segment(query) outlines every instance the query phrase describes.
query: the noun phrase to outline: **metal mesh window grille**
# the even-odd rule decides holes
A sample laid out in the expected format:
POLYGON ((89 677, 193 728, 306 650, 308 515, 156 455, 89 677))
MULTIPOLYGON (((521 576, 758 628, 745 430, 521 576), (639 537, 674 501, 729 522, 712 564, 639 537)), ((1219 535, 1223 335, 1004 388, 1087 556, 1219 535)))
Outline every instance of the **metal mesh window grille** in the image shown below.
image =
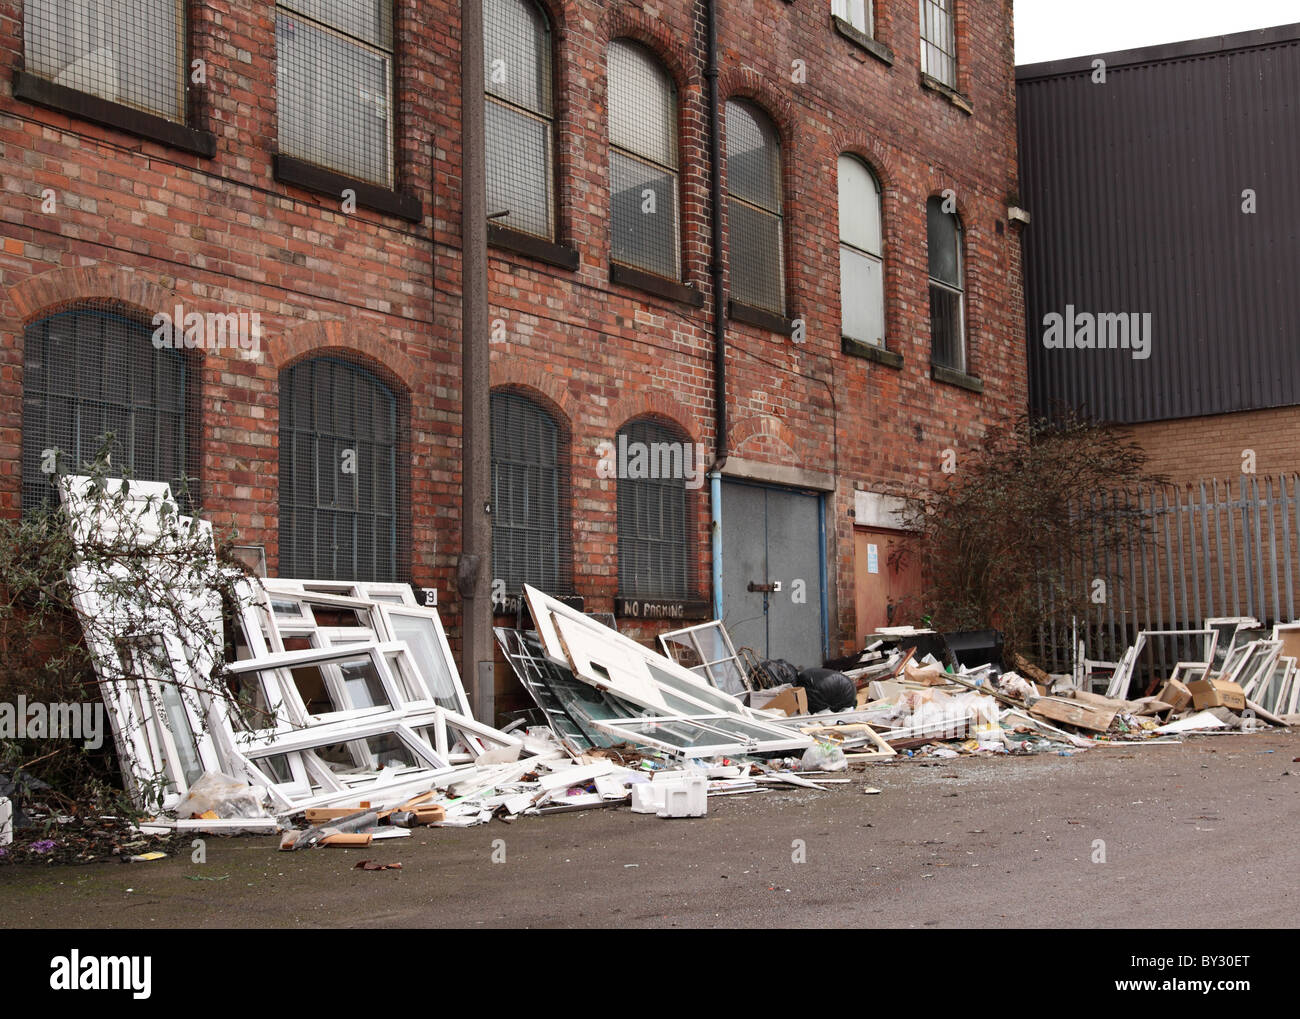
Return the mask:
POLYGON ((919 0, 920 10, 921 70, 952 88, 956 88, 956 51, 954 17, 952 0, 919 0))
POLYGON ((839 17, 869 37, 874 37, 874 0, 832 0, 832 11, 834 15, 839 17))
POLYGON ((335 357, 317 357, 299 363, 279 373, 279 408, 280 575, 339 580, 407 581, 408 576, 406 513, 409 502, 409 471, 399 470, 405 448, 406 403, 364 367, 335 357))
POLYGON ((491 429, 493 536, 493 584, 503 584, 507 594, 520 594, 525 582, 553 594, 571 594, 571 545, 568 508, 570 495, 567 445, 556 421, 546 410, 520 393, 499 390, 491 394, 491 429))
POLYGON ((485 134, 488 210, 498 225, 549 239, 554 236, 552 188, 553 111, 551 35, 545 15, 532 0, 484 0, 485 87, 486 95, 485 134))
POLYGON ((79 470, 98 453, 105 433, 114 433, 109 462, 115 473, 146 481, 167 482, 192 505, 197 495, 198 451, 192 435, 186 357, 180 350, 154 348, 152 326, 109 306, 88 305, 51 315, 28 326, 24 335, 22 454, 22 505, 25 510, 58 501, 52 481, 53 474, 79 470))
POLYGON ((614 40, 608 50, 612 259, 668 278, 679 279, 677 112, 675 86, 670 76, 645 48, 625 40, 614 40))
POLYGON ((883 347, 885 329, 882 248, 882 219, 880 186, 874 175, 862 162, 850 156, 841 156, 838 163, 839 225, 840 230, 842 335, 883 347))
POLYGON ((933 363, 961 371, 965 371, 964 330, 964 295, 962 253, 962 230, 956 215, 944 211, 942 199, 931 197, 927 203, 929 293, 933 363))
POLYGON ((278 144, 281 153, 354 178, 393 187, 393 37, 391 0, 281 0, 276 13, 278 144))
MULTIPOLYGON (((620 476, 617 482, 619 573, 619 594, 624 597, 685 599, 692 591, 690 505, 685 477, 629 478, 620 476)), ((686 440, 680 433, 654 421, 639 420, 627 424, 618 432, 618 450, 636 443, 649 453, 648 463, 663 463, 658 450, 670 446, 681 449, 686 440)))
POLYGON ((24 11, 24 51, 26 71, 63 86, 136 108, 176 122, 185 122, 186 17, 184 0, 26 0, 24 11))
POLYGON ((776 130, 767 117, 746 102, 728 101, 725 116, 731 297, 736 301, 780 314, 784 313, 784 277, 780 142, 776 130))

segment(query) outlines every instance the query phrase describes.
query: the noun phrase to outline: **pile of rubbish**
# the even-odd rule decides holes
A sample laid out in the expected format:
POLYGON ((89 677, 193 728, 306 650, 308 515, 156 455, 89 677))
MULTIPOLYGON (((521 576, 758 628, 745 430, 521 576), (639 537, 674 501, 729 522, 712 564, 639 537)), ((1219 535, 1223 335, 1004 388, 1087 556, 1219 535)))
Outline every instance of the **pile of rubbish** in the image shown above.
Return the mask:
MULTIPOLYGON (((919 757, 1070 752, 1108 744, 1176 740, 1179 733, 1287 723, 1272 711, 1295 712, 1300 624, 1283 624, 1265 636, 1253 619, 1209 620, 1203 630, 1144 632, 1120 663, 1082 662, 1072 676, 1049 676, 1018 657, 1004 672, 999 636, 991 631, 961 635, 899 627, 873 634, 862 652, 819 669, 756 659, 717 620, 663 634, 658 652, 534 587, 523 588, 531 627, 494 631, 503 656, 537 707, 535 726, 521 720, 502 730, 474 718, 437 612, 404 584, 237 577, 238 606, 178 575, 164 553, 157 557, 157 578, 188 613, 160 612, 106 564, 80 566, 71 578, 129 794, 155 816, 129 833, 143 839, 197 832, 281 834, 281 849, 368 845, 377 840, 408 837, 417 826, 464 827, 504 819, 623 805, 662 817, 702 817, 711 797, 765 792, 777 785, 825 790, 851 766, 919 757), (1171 642, 1188 656, 1136 700, 1126 695, 1159 641, 1171 642)), ((204 535, 215 563, 210 524, 182 514, 167 485, 135 482, 121 489, 151 549, 170 532, 204 535)), ((83 479, 70 478, 62 489, 77 540, 88 540, 100 522, 83 479)))
POLYGON ((1014 670, 1003 670, 992 640, 965 641, 970 635, 947 635, 905 626, 873 634, 865 651, 841 663, 859 688, 859 702, 853 718, 870 726, 895 750, 912 755, 947 757, 985 753, 1067 752, 1107 745, 1175 741, 1179 733, 1241 731, 1296 723, 1296 659, 1300 649, 1300 623, 1276 624, 1269 635, 1254 618, 1209 619, 1203 629, 1143 631, 1118 662, 1089 661, 1080 649, 1077 668, 1071 675, 1048 675, 1017 654, 1014 670), (1128 696, 1136 685, 1145 691, 1133 699, 1128 696))

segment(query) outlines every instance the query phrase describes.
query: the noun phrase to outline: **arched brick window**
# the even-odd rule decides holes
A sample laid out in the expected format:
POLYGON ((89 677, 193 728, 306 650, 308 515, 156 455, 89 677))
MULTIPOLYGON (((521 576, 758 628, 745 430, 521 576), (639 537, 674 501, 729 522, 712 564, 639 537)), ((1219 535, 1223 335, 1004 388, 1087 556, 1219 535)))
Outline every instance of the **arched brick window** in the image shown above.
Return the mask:
POLYGON ((409 469, 399 469, 405 429, 405 401, 367 368, 334 356, 317 356, 293 365, 279 374, 279 426, 280 576, 319 579, 395 581, 409 579, 405 522, 409 497, 409 469))
POLYGON ((96 455, 107 432, 113 434, 109 460, 114 472, 140 480, 170 483, 178 495, 187 487, 192 500, 197 482, 197 448, 190 411, 190 374, 184 352, 152 343, 154 330, 148 320, 113 306, 92 303, 60 311, 29 324, 24 333, 22 507, 27 510, 57 498, 50 476, 79 469, 96 455))

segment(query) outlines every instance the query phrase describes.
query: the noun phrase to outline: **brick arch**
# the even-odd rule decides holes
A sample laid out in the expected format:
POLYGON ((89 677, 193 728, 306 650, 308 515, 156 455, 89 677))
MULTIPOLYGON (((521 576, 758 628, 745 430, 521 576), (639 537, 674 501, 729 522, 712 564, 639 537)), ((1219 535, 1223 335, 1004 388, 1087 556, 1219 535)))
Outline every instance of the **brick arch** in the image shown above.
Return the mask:
POLYGON ((606 422, 613 433, 634 419, 648 417, 660 419, 676 426, 692 442, 700 440, 700 429, 696 417, 670 394, 660 389, 639 385, 635 389, 627 390, 610 406, 606 422))
POLYGON ((737 453, 749 442, 757 449, 762 439, 767 439, 777 442, 789 452, 792 462, 797 458, 797 440, 783 421, 778 417, 771 415, 754 415, 740 421, 731 428, 731 448, 737 453))
POLYGON ((877 138, 861 131, 836 127, 831 140, 837 160, 840 155, 852 155, 862 160, 874 173, 884 193, 900 190, 902 177, 892 151, 877 138))
POLYGON ((551 33, 553 43, 559 43, 569 27, 568 4, 563 0, 523 0, 523 2, 532 3, 538 7, 546 17, 551 33))
POLYGON ((926 204, 930 198, 942 198, 944 189, 950 189, 954 191, 956 198, 956 213, 961 227, 964 233, 969 233, 970 225, 970 213, 972 202, 968 200, 959 182, 952 178, 945 176, 940 176, 926 191, 921 206, 922 216, 926 215, 925 208, 926 204))
POLYGON ((614 39, 627 38, 643 44, 663 65, 677 86, 679 105, 686 93, 698 85, 695 62, 685 46, 678 38, 667 30, 662 21, 648 16, 641 7, 627 3, 608 9, 597 25, 597 39, 603 50, 614 39))
POLYGON ((574 400, 566 387, 556 380, 554 376, 534 364, 494 359, 491 366, 491 390, 508 389, 519 390, 534 398, 540 397, 540 401, 555 417, 564 431, 572 432, 578 415, 574 400))
POLYGON ((17 311, 17 316, 24 326, 36 319, 79 303, 99 299, 113 301, 139 309, 150 317, 161 311, 171 311, 179 298, 176 290, 166 286, 155 277, 126 268, 102 265, 55 269, 27 279, 10 288, 7 295, 17 311))
POLYGON ((415 361, 397 348, 381 334, 369 328, 363 328, 353 332, 348 323, 337 319, 302 322, 286 329, 277 342, 265 344, 268 361, 279 373, 310 357, 341 354, 353 357, 360 356, 390 388, 402 392, 409 392, 413 380, 419 377, 415 361))
POLYGON ((775 126, 781 141, 783 152, 783 162, 788 163, 795 149, 796 138, 795 129, 798 119, 794 106, 789 98, 773 87, 771 83, 756 71, 748 67, 728 70, 719 75, 719 97, 723 107, 719 112, 725 136, 725 103, 733 99, 747 99, 762 109, 775 126))

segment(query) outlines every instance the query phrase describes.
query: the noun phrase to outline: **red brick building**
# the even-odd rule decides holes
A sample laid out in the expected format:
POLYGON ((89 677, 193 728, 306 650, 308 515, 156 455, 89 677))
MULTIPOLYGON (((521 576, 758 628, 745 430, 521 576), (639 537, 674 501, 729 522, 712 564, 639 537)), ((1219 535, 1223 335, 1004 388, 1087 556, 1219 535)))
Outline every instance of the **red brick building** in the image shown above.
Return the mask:
MULTIPOLYGON (((704 3, 485 0, 489 238, 496 590, 508 598, 525 579, 621 615, 620 626, 644 638, 663 626, 644 616, 710 617, 718 604, 741 642, 790 658, 843 653, 875 619, 860 607, 888 568, 882 549, 867 568, 862 525, 890 528, 888 496, 950 467, 990 423, 1019 413, 1027 403, 1019 228, 1007 218, 1017 183, 1011 0, 725 0, 717 11, 726 298, 727 461, 717 465, 704 3), (669 452, 689 457, 672 476, 641 477, 619 448, 669 452)), ((265 550, 270 573, 401 578, 438 590, 445 620, 455 633, 460 491, 460 95, 458 5, 420 0, 151 1, 130 7, 97 0, 0 0, 0 178, 0 508, 11 515, 40 498, 54 449, 79 459, 110 426, 135 475, 190 479, 204 513, 265 550)))

